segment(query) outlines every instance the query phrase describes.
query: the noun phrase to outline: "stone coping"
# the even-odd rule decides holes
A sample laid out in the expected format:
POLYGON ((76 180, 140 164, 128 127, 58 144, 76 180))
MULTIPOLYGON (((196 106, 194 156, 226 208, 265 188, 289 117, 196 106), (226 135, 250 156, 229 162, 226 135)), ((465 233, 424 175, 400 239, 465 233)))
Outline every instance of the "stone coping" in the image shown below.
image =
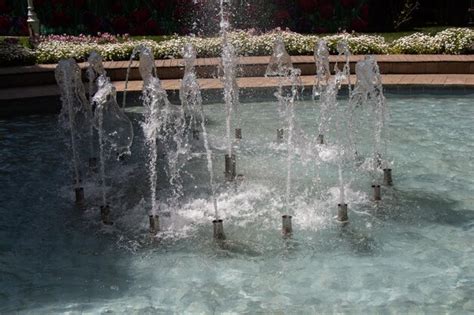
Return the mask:
MULTIPOLYGON (((401 55, 374 55, 378 63, 429 63, 433 62, 442 63, 456 63, 460 62, 474 64, 474 55, 409 55, 403 54, 401 55)), ((0 68, 0 75, 19 74, 45 72, 53 72, 57 64, 40 64, 38 65, 24 66, 6 67, 0 68)), ((270 56, 252 56, 250 57, 239 57, 239 65, 257 65, 268 64, 270 56)), ((183 67, 184 64, 183 59, 166 59, 162 60, 156 60, 155 64, 157 68, 164 68, 183 67)), ((105 69, 125 69, 129 66, 129 61, 109 61, 104 63, 105 69)), ((198 58, 196 61, 196 67, 205 66, 217 66, 221 58, 198 58)), ((296 64, 304 63, 305 64, 314 64, 314 60, 313 56, 292 56, 292 62, 296 64)), ((344 57, 331 55, 329 59, 331 63, 340 62, 344 61, 344 57)), ((365 55, 354 55, 350 57, 350 62, 354 63, 363 59, 365 55)), ((131 68, 138 68, 138 61, 132 61, 131 68)), ((83 62, 78 64, 83 69, 87 67, 87 63, 83 62)), ((472 72, 474 75, 474 68, 472 68, 472 72)))
MULTIPOLYGON (((474 74, 474 55, 375 55, 382 74, 474 74)), ((0 68, 0 89, 25 86, 50 85, 55 84, 54 70, 57 65, 41 65, 5 68, 0 68)), ((270 58, 268 55, 260 57, 241 57, 238 77, 263 77, 270 58)), ((158 78, 163 80, 183 78, 183 59, 156 60, 158 78)), ((214 78, 218 77, 219 58, 201 58, 196 60, 196 70, 198 78, 214 78)), ((129 61, 120 61, 118 62, 106 62, 104 65, 112 81, 125 81, 129 61)), ((293 56, 292 60, 295 67, 301 69, 302 75, 313 75, 316 71, 313 56, 293 56)), ((137 60, 131 63, 130 80, 140 80, 137 60)), ((365 56, 357 55, 350 58, 351 73, 355 72, 355 62, 362 60, 365 56)), ((343 57, 331 56, 330 59, 332 68, 336 62, 344 62, 343 57)), ((81 62, 80 67, 84 70, 88 65, 81 62)))
MULTIPOLYGON (((382 75, 382 82, 385 87, 398 87, 419 86, 436 87, 441 89, 452 87, 459 87, 474 88, 474 75, 454 74, 439 75, 427 74, 416 75, 410 74, 404 75, 382 75)), ((59 89, 55 83, 50 85, 44 85, 21 87, 16 87, 0 89, 0 101, 17 100, 48 96, 59 96, 59 89)), ((256 77, 244 77, 238 79, 238 84, 241 89, 247 89, 270 88, 278 86, 278 79, 274 78, 256 77)), ((218 79, 203 78, 198 80, 202 90, 215 90, 222 89, 222 82, 218 79)), ((181 79, 173 79, 171 80, 162 80, 162 84, 165 89, 169 91, 175 91, 179 90, 181 83, 181 79)), ((143 82, 138 80, 129 81, 127 91, 136 92, 142 90, 143 82)), ((301 79, 305 88, 309 88, 313 86, 315 80, 314 76, 302 76, 301 79)), ((115 81, 113 83, 119 92, 124 91, 125 85, 125 81, 115 81)), ((355 75, 351 75, 351 82, 354 83, 356 79, 355 75)), ((85 84, 86 89, 88 84, 85 84)))

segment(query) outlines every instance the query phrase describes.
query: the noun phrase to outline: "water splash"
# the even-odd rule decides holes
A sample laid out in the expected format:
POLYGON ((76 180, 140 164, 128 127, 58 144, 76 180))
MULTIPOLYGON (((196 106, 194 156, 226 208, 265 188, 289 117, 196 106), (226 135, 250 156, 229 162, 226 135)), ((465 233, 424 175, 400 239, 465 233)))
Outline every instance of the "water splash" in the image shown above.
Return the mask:
POLYGON ((77 188, 82 181, 81 174, 81 169, 83 165, 83 160, 81 156, 82 147, 82 143, 87 136, 91 136, 89 132, 91 124, 91 112, 89 104, 85 95, 85 90, 82 81, 81 74, 81 70, 77 64, 72 58, 65 60, 61 60, 55 70, 55 77, 60 89, 61 94, 62 106, 59 116, 59 122, 60 126, 69 136, 72 153, 72 164, 74 176, 74 184, 77 188))
POLYGON ((386 101, 383 92, 383 88, 378 64, 373 56, 366 56, 364 60, 358 62, 355 67, 357 80, 351 95, 350 103, 365 110, 368 110, 374 125, 372 139, 373 137, 372 169, 376 171, 386 167, 388 162, 383 158, 387 156, 387 146, 385 142, 388 137, 387 133, 388 109, 386 101))
POLYGON ((239 89, 236 78, 237 76, 237 70, 238 60, 235 49, 230 40, 228 34, 230 27, 228 8, 230 5, 230 0, 220 0, 220 15, 221 41, 222 51, 220 71, 221 73, 220 78, 223 83, 224 89, 224 99, 226 111, 226 134, 228 155, 232 156, 232 137, 231 132, 233 111, 239 106, 239 89))
POLYGON ((130 150, 133 140, 133 127, 131 122, 119 106, 116 99, 116 90, 106 75, 101 75, 98 79, 98 92, 93 96, 93 101, 96 106, 94 114, 94 125, 98 132, 99 136, 99 147, 100 173, 102 189, 102 197, 103 205, 106 205, 105 163, 109 152, 114 152, 118 158, 131 154, 130 150))
POLYGON ((202 132, 207 161, 207 167, 209 174, 209 183, 211 190, 211 198, 214 211, 214 216, 216 220, 219 219, 219 214, 217 205, 212 158, 212 152, 210 148, 207 131, 205 120, 204 108, 202 102, 202 98, 200 88, 196 76, 195 67, 196 53, 192 44, 186 44, 183 50, 183 53, 185 65, 185 71, 181 85, 180 96, 181 102, 183 107, 190 117, 190 126, 194 129, 194 122, 198 122, 194 114, 199 111, 202 132))
POLYGON ((278 101, 278 109, 280 116, 286 118, 287 130, 287 174, 286 183, 285 206, 287 210, 290 209, 292 178, 292 167, 295 149, 294 144, 295 117, 294 112, 294 104, 298 97, 299 89, 302 85, 300 76, 302 71, 294 68, 289 55, 286 50, 283 39, 280 35, 274 42, 274 49, 268 66, 266 71, 265 76, 278 76, 278 88, 275 94, 278 101), (286 94, 283 90, 283 84, 289 82, 291 86, 290 92, 286 94))

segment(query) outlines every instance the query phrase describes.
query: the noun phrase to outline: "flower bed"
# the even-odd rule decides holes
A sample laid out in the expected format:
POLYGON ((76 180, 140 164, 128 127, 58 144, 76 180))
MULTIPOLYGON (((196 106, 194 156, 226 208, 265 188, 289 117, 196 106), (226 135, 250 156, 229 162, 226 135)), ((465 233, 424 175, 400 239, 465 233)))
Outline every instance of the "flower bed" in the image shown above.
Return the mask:
POLYGON ((34 51, 30 49, 25 47, 15 39, 6 39, 0 43, 0 67, 12 66, 27 65, 32 65, 36 63, 36 57, 34 51))
MULTIPOLYGON (((134 40, 126 36, 115 36, 108 34, 101 34, 97 37, 85 36, 52 36, 42 37, 38 46, 34 53, 37 63, 55 63, 64 58, 73 58, 79 61, 84 61, 91 51, 98 51, 107 60, 128 60, 134 48, 140 44, 148 45, 154 52, 155 57, 159 59, 174 58, 181 58, 181 50, 185 43, 190 42, 194 45, 199 57, 220 57, 221 47, 220 38, 176 37, 160 42, 149 40, 134 40)), ((460 54, 473 52, 474 30, 466 28, 449 28, 433 36, 417 33, 403 37, 391 43, 387 43, 382 36, 344 33, 321 37, 326 40, 332 54, 336 54, 336 43, 346 39, 353 54, 387 54, 392 53, 401 54, 460 54)), ((302 35, 297 33, 276 31, 258 35, 242 31, 237 31, 230 34, 231 41, 240 55, 248 56, 271 55, 274 42, 277 36, 282 36, 289 54, 294 55, 312 55, 316 43, 319 37, 314 35, 302 35)), ((30 51, 28 54, 28 62, 30 62, 30 51)))

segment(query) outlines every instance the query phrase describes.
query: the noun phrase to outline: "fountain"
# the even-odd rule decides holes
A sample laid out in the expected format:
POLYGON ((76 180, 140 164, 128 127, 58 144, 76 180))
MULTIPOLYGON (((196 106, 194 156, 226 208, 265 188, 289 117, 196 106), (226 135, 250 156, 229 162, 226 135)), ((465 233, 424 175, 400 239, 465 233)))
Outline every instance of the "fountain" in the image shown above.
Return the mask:
POLYGON ((81 77, 81 71, 76 62, 72 59, 67 59, 59 62, 55 72, 56 80, 60 88, 61 93, 62 107, 59 117, 59 122, 60 126, 69 137, 69 142, 66 143, 71 147, 72 155, 72 165, 74 177, 74 189, 77 204, 83 206, 85 201, 84 192, 82 185, 82 173, 84 149, 84 139, 89 137, 89 143, 92 143, 92 135, 90 132, 92 126, 91 122, 92 114, 89 104, 86 99, 81 77))
POLYGON ((116 90, 107 76, 103 74, 98 77, 98 90, 93 98, 93 102, 96 106, 93 119, 94 125, 98 132, 99 150, 99 161, 100 165, 99 170, 102 196, 101 215, 102 222, 107 225, 111 225, 110 212, 110 206, 107 201, 106 177, 105 168, 107 159, 112 151, 115 153, 118 159, 131 153, 130 149, 133 141, 133 128, 130 121, 120 108, 116 99, 116 90))
MULTIPOLYGON (((285 207, 285 211, 289 211, 290 207, 292 172, 292 166, 294 155, 293 137, 294 135, 294 104, 298 97, 300 87, 302 86, 300 78, 301 71, 293 67, 290 57, 286 50, 283 39, 279 36, 275 41, 272 55, 266 71, 265 76, 278 76, 278 88, 275 94, 278 101, 278 109, 280 116, 286 118, 287 128, 287 173, 286 184, 285 207), (283 84, 289 81, 291 88, 289 93, 285 93, 283 89, 283 84)), ((283 234, 288 235, 292 233, 291 222, 291 215, 283 215, 283 234)), ((283 129, 277 129, 277 141, 280 142, 283 137, 283 129)))
MULTIPOLYGON (((199 120, 195 116, 196 111, 199 111, 202 132, 205 150, 206 151, 207 167, 209 174, 209 185, 211 189, 211 198, 214 211, 214 215, 215 219, 213 220, 214 234, 214 238, 221 240, 225 239, 225 235, 223 229, 223 221, 219 216, 216 197, 212 156, 212 152, 210 148, 206 126, 204 108, 202 102, 202 97, 195 70, 196 53, 193 46, 191 44, 187 44, 183 50, 183 55, 185 63, 185 71, 181 85, 180 96, 182 107, 188 110, 190 118, 190 126, 194 126, 191 128, 197 128, 193 125, 199 120)), ((226 170, 227 168, 227 159, 226 161, 226 170)))
MULTIPOLYGON (((381 201, 381 190, 375 179, 376 172, 383 169, 385 186, 392 185, 391 170, 386 159, 386 132, 387 109, 377 64, 371 56, 356 64, 356 82, 353 89, 350 76, 350 51, 346 41, 337 42, 337 53, 345 59, 341 69, 336 62, 332 77, 329 61, 329 50, 324 40, 317 41, 314 52, 316 73, 312 94, 314 104, 320 107, 320 117, 312 140, 296 121, 295 104, 301 97, 301 70, 294 68, 282 37, 277 36, 265 75, 276 77, 278 84, 275 94, 281 127, 277 129, 277 142, 280 150, 285 143, 286 159, 285 191, 282 204, 282 234, 287 237, 293 234, 292 219, 296 216, 295 203, 298 196, 293 192, 297 177, 293 173, 296 164, 313 160, 317 173, 312 183, 318 183, 322 165, 326 163, 329 169, 333 163, 336 167, 337 175, 332 177, 337 181, 337 220, 345 226, 348 221, 347 186, 351 181, 350 174, 366 169, 347 162, 361 157, 356 147, 358 135, 358 111, 366 111, 373 124, 373 150, 366 162, 373 178, 372 188, 374 201, 381 201), (343 83, 347 84, 349 102, 347 108, 337 99, 343 83)), ((181 106, 172 106, 157 76, 153 52, 148 46, 140 45, 133 50, 130 61, 139 56, 139 71, 143 81, 142 99, 144 120, 141 124, 145 140, 149 203, 148 219, 150 234, 155 235, 161 230, 160 214, 165 213, 173 214, 180 207, 184 196, 182 173, 186 164, 195 154, 190 153, 201 139, 204 145, 213 213, 214 238, 225 239, 221 214, 217 205, 217 187, 214 174, 211 148, 202 97, 195 69, 196 52, 190 43, 183 47, 184 74, 179 93, 181 106), (160 180, 168 186, 170 195, 159 195, 157 187, 160 180), (164 156, 164 168, 168 180, 158 177, 158 169, 161 165, 159 156, 164 156)), ((85 96, 80 96, 81 109, 98 131, 101 187, 102 192, 101 209, 102 222, 111 224, 106 185, 105 164, 111 152, 115 151, 118 157, 129 154, 133 136, 132 126, 125 112, 126 89, 121 107, 117 105, 115 89, 106 75, 101 56, 94 52, 90 56, 88 73, 91 102, 84 102, 85 96)), ((237 174, 234 141, 238 144, 242 136, 239 108, 239 90, 236 78, 238 59, 228 33, 230 28, 228 2, 221 0, 219 13, 222 54, 220 69, 220 78, 223 84, 225 112, 225 178, 227 182, 243 179, 243 175, 237 174), (231 133, 234 115, 236 128, 233 137, 231 133)), ((80 80, 71 75, 71 63, 64 62, 57 69, 63 94, 63 113, 75 113, 70 106, 74 88, 80 80)), ((75 182, 80 183, 80 159, 77 152, 76 136, 72 136, 75 182)), ((90 156, 94 151, 93 139, 94 134, 89 127, 88 133, 90 156)), ((76 184, 76 198, 81 204, 84 189, 76 184)), ((68 129, 73 134, 78 131, 70 123, 68 129)), ((319 195, 323 196, 322 187, 318 184, 319 195)), ((76 120, 74 114, 68 121, 76 120)))
MULTIPOLYGON (((238 58, 237 60, 235 49, 229 39, 228 32, 230 28, 228 6, 230 5, 230 1, 220 0, 220 28, 222 53, 220 70, 221 74, 220 78, 224 86, 223 90, 226 113, 226 127, 227 153, 225 156, 225 177, 227 181, 233 181, 236 176, 236 157, 233 151, 232 144, 231 130, 232 124, 232 117, 234 109, 238 109, 239 103, 239 88, 236 81, 238 58)), ((235 133, 241 135, 241 128, 239 131, 235 133)))

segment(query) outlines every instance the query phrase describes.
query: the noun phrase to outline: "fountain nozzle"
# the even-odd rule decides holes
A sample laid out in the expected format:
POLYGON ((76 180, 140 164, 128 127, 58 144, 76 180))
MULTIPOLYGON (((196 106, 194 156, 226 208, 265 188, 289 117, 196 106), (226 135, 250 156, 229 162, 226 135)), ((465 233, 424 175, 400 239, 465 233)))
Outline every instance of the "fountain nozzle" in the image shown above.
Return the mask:
POLYGON ((94 172, 97 172, 97 158, 95 157, 90 157, 88 161, 89 167, 90 170, 94 172))
POLYGON ((233 181, 235 178, 237 174, 236 173, 236 157, 233 153, 232 155, 226 154, 225 157, 225 177, 227 181, 233 181))
POLYGON ((277 129, 277 143, 279 144, 283 142, 284 130, 282 128, 278 128, 280 129, 277 129))
POLYGON ((239 140, 243 139, 242 138, 242 129, 240 128, 236 128, 235 131, 235 138, 239 140))
POLYGON ((341 222, 341 223, 345 223, 348 222, 348 205, 346 204, 338 204, 338 211, 337 220, 341 222))
POLYGON ((373 191, 373 200, 376 201, 380 201, 381 199, 381 186, 379 185, 372 185, 373 191))
POLYGON ((383 168, 384 178, 384 185, 388 186, 392 186, 393 185, 392 174, 392 169, 388 168, 384 169, 383 168))
POLYGON ((319 134, 317 138, 317 143, 321 145, 325 144, 324 143, 324 136, 323 134, 319 134))
POLYGON ((214 230, 213 235, 214 239, 219 240, 225 240, 226 238, 224 233, 223 224, 223 220, 221 219, 217 219, 212 221, 214 230))
POLYGON ((160 232, 160 223, 159 216, 157 215, 149 215, 149 230, 151 234, 156 234, 159 230, 160 232))
POLYGON ((110 207, 107 203, 107 205, 103 206, 100 207, 101 215, 101 219, 103 223, 103 224, 108 225, 113 225, 113 223, 110 219, 110 207))
POLYGON ((83 206, 85 202, 84 192, 84 188, 82 187, 78 187, 74 189, 75 191, 75 201, 76 205, 81 206, 83 206))
POLYGON ((193 139, 195 140, 199 140, 199 130, 195 129, 192 130, 193 139))
POLYGON ((291 223, 292 216, 290 215, 283 215, 282 218, 282 232, 283 236, 291 236, 293 231, 292 228, 292 221, 291 223))

